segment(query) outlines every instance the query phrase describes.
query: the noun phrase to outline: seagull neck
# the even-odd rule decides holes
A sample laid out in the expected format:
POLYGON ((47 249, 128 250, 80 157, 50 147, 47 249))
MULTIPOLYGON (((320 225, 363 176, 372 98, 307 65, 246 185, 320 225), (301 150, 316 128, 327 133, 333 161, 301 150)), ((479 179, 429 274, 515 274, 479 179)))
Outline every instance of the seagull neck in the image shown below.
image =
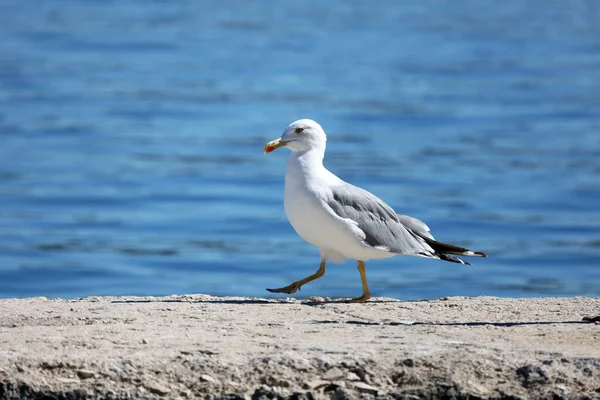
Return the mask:
POLYGON ((295 152, 291 154, 288 166, 295 169, 299 168, 302 172, 304 176, 311 175, 318 173, 324 168, 323 164, 324 154, 324 149, 315 148, 304 152, 295 152))

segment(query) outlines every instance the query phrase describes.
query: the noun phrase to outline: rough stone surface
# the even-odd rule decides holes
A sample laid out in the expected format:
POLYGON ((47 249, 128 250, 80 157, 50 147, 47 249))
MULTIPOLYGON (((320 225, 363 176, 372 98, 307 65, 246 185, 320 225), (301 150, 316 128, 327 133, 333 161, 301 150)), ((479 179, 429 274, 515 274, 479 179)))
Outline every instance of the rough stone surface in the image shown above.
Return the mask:
POLYGON ((201 398, 213 400, 292 399, 296 400, 380 398, 391 399, 443 398, 512 399, 600 399, 600 327, 593 322, 600 310, 600 298, 562 298, 506 299, 486 297, 472 298, 446 298, 434 301, 402 302, 391 299, 378 298, 365 304, 349 304, 316 299, 300 301, 212 297, 203 294, 165 297, 99 297, 71 300, 38 298, 0 300, 0 399, 62 399, 201 398))
POLYGON ((345 374, 346 373, 339 368, 335 367, 330 369, 323 375, 323 379, 327 380, 328 381, 334 381, 339 380, 343 378, 345 374))

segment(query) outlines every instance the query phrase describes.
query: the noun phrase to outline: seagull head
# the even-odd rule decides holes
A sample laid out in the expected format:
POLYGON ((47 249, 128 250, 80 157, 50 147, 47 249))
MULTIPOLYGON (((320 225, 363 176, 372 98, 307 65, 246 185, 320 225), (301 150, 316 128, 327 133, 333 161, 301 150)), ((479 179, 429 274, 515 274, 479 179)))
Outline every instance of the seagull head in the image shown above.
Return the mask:
POLYGON ((287 147, 293 152, 304 152, 316 148, 325 148, 326 140, 326 134, 320 125, 316 122, 310 119, 302 119, 293 122, 287 127, 281 137, 266 144, 264 148, 264 153, 269 153, 281 147, 287 147))

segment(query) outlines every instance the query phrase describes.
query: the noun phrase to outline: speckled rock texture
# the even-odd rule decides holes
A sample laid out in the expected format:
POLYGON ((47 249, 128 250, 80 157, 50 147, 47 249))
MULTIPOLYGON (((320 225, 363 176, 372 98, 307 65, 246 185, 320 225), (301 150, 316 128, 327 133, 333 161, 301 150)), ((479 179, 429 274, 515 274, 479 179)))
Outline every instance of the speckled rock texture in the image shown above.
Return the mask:
POLYGON ((600 314, 600 298, 546 298, 524 299, 451 297, 432 301, 405 302, 378 297, 364 304, 349 304, 317 298, 306 300, 277 300, 185 295, 165 297, 94 297, 71 300, 38 298, 0 300, 0 399, 77 399, 100 398, 114 399, 195 398, 218 399, 347 399, 370 398, 403 399, 589 399, 600 398, 600 325, 593 319, 600 314))

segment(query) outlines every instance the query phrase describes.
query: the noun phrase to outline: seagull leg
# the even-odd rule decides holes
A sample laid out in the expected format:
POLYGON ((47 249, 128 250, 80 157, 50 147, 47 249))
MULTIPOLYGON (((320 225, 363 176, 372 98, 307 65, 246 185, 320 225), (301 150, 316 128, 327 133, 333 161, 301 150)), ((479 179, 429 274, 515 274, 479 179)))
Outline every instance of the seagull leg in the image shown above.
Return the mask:
POLYGON ((347 301, 349 303, 363 303, 370 299, 371 295, 368 286, 366 275, 365 265, 363 261, 358 260, 358 264, 357 268, 360 274, 362 283, 363 291, 363 295, 357 298, 352 299, 347 301))
POLYGON ((302 287, 305 284, 321 277, 325 274, 325 267, 326 261, 322 260, 319 268, 317 272, 301 280, 294 282, 288 286, 276 289, 266 289, 270 292, 277 293, 285 293, 290 294, 294 293, 302 287))

